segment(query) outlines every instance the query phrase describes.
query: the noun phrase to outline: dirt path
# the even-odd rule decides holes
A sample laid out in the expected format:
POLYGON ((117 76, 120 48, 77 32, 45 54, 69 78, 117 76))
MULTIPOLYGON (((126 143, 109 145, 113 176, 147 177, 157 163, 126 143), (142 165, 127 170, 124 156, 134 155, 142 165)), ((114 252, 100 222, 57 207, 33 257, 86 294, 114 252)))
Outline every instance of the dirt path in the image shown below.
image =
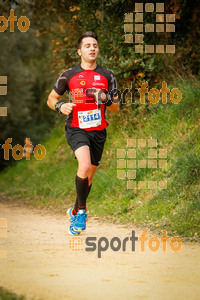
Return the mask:
MULTIPOLYGON (((176 252, 172 251, 169 244, 167 244, 167 251, 163 252, 161 243, 159 250, 153 253, 148 247, 149 235, 147 235, 148 239, 145 243, 145 251, 141 252, 141 241, 136 242, 136 250, 132 251, 132 244, 129 239, 126 251, 119 250, 115 252, 110 249, 101 253, 101 258, 97 258, 98 252, 85 252, 85 237, 97 237, 97 241, 104 236, 110 242, 113 237, 119 237, 122 241, 126 237, 130 237, 133 229, 139 238, 143 230, 135 228, 125 228, 121 226, 101 222, 90 217, 87 224, 87 231, 80 236, 80 242, 84 245, 74 245, 76 251, 72 249, 73 239, 66 230, 68 223, 64 215, 53 215, 39 210, 26 208, 11 204, 0 204, 0 218, 7 218, 7 237, 0 237, 0 252, 2 257, 7 250, 7 258, 0 257, 0 285, 13 291, 31 298, 47 300, 58 299, 146 299, 175 299, 188 300, 199 299, 200 291, 200 246, 183 243, 181 249, 176 252)), ((117 241, 113 246, 117 247, 117 241)))

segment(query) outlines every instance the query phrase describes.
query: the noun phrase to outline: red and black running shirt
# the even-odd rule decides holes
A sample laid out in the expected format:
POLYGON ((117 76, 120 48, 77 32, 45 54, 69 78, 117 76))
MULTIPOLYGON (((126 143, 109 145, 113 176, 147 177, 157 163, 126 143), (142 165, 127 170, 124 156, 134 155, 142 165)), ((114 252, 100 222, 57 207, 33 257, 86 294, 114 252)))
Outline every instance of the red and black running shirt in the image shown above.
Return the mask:
POLYGON ((106 68, 102 67, 98 65, 94 70, 87 70, 83 69, 80 65, 78 65, 63 72, 59 77, 53 88, 59 95, 63 95, 65 91, 69 91, 69 101, 77 105, 74 106, 72 111, 66 119, 66 125, 74 127, 78 127, 88 131, 97 130, 102 130, 108 126, 105 117, 106 106, 100 102, 96 101, 94 97, 91 93, 90 89, 101 89, 106 90, 110 93, 112 97, 117 95, 117 83, 113 72, 106 68))

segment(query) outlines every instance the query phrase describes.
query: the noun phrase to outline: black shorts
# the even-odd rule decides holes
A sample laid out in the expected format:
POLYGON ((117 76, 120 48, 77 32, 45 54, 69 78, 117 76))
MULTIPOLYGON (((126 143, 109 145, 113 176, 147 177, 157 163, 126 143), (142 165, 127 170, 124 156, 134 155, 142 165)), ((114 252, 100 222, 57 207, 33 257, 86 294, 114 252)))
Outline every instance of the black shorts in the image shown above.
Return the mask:
POLYGON ((86 145, 88 146, 90 150, 91 162, 92 165, 98 166, 100 162, 103 151, 105 140, 106 142, 106 135, 107 137, 106 129, 99 131, 96 130, 92 131, 86 131, 86 130, 75 127, 73 127, 66 125, 65 128, 66 131, 65 136, 70 147, 72 148, 73 152, 74 152, 80 147, 86 145))

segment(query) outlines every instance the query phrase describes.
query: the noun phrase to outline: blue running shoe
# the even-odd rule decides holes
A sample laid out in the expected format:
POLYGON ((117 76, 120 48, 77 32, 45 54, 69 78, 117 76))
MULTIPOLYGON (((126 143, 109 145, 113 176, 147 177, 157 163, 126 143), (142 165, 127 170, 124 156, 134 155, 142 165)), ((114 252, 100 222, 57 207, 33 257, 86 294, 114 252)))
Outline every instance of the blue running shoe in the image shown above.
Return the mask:
POLYGON ((69 228, 68 229, 69 233, 72 235, 78 235, 81 233, 79 232, 75 230, 74 230, 73 226, 74 228, 74 224, 76 219, 76 215, 73 215, 72 212, 74 207, 73 207, 69 209, 68 208, 67 213, 68 217, 70 222, 71 223, 69 228))
POLYGON ((81 232, 85 230, 86 228, 87 214, 85 210, 79 210, 76 216, 76 218, 74 224, 74 228, 73 226, 74 231, 76 231, 80 233, 81 232))

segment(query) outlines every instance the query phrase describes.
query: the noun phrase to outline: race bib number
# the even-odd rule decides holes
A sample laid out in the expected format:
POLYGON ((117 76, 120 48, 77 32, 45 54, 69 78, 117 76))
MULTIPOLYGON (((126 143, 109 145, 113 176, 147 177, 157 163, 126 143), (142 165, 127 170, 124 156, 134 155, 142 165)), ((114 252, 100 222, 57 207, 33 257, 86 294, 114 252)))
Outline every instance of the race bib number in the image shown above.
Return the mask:
POLYGON ((78 112, 79 127, 82 128, 87 128, 96 127, 100 125, 101 123, 101 110, 97 109, 93 110, 87 111, 82 111, 78 112))

